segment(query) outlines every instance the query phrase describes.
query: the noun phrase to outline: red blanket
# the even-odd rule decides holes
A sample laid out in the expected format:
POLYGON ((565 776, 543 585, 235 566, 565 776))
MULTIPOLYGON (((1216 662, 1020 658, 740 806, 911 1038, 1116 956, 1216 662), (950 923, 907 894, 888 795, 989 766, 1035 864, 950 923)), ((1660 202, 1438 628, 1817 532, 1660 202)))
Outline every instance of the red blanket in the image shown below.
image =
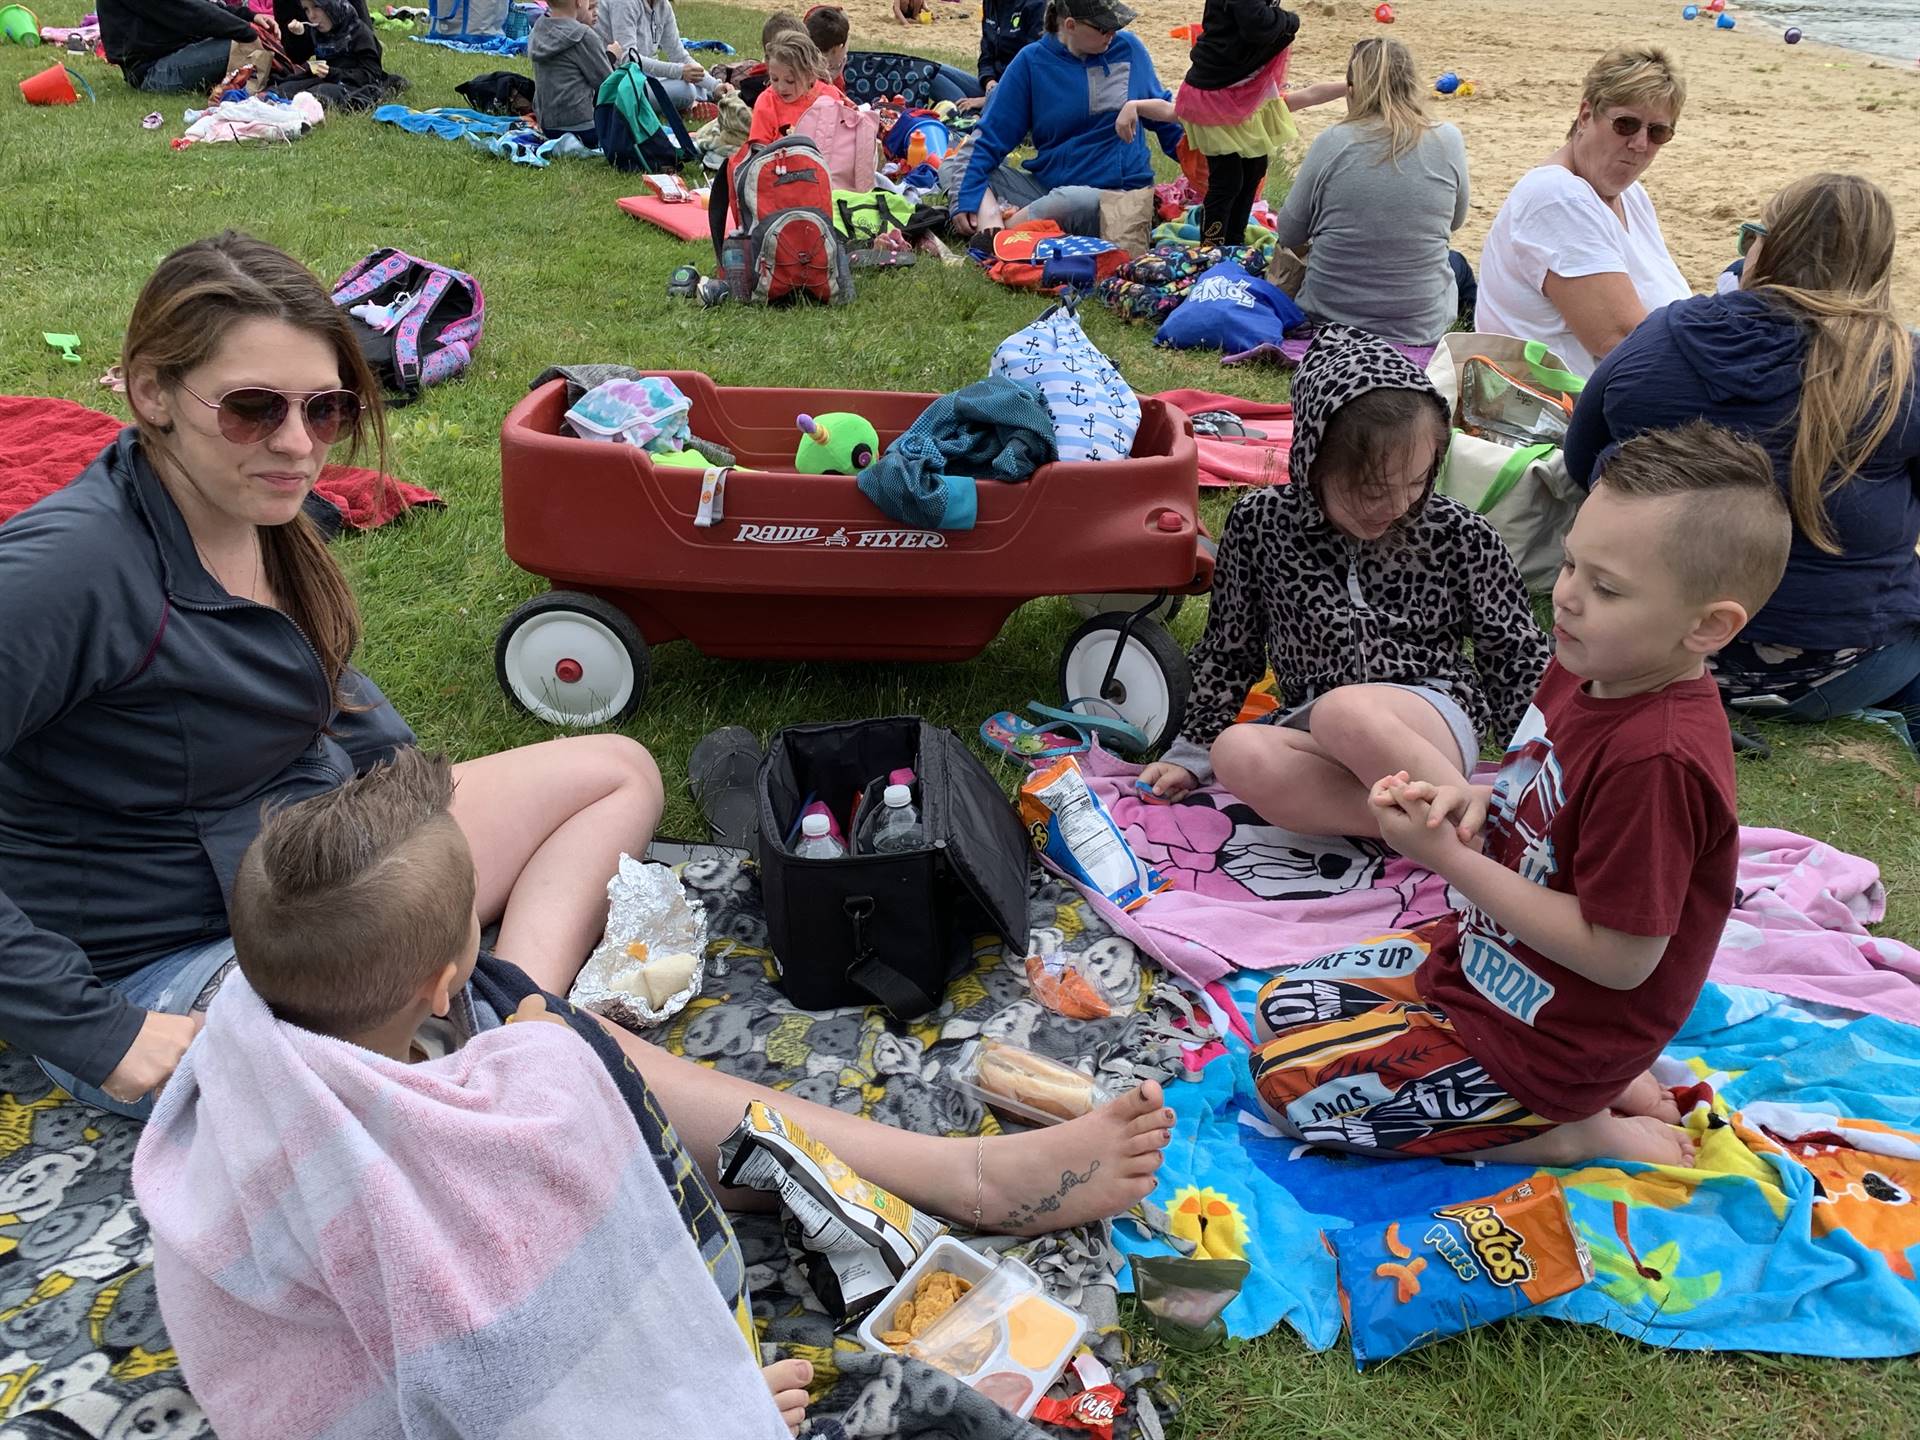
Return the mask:
MULTIPOLYGON (((123 421, 68 400, 42 397, 0 396, 0 523, 75 479, 123 429, 123 421)), ((442 503, 433 492, 400 482, 375 470, 329 465, 322 471, 315 490, 339 509, 347 525, 358 530, 381 526, 415 505, 442 503)))
POLYGON ((1212 410, 1230 411, 1244 422, 1248 431, 1261 431, 1265 438, 1227 441, 1198 436, 1200 484, 1212 487, 1254 487, 1287 482, 1293 425, 1291 404, 1252 401, 1209 391, 1181 389, 1161 393, 1157 398, 1191 415, 1212 410))

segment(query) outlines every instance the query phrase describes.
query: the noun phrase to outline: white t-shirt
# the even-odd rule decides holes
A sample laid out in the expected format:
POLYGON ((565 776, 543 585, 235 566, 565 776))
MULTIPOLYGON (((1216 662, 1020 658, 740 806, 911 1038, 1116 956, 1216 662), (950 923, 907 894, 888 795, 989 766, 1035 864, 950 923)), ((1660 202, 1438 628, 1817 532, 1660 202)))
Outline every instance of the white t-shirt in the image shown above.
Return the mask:
POLYGON ((1693 293, 1668 252, 1651 200, 1641 183, 1632 184, 1619 197, 1626 223, 1600 198, 1588 183, 1558 164, 1547 164, 1530 171, 1516 183, 1494 221, 1482 251, 1475 329, 1547 343, 1578 375, 1591 375, 1598 362, 1577 340, 1556 307, 1544 296, 1543 285, 1548 272, 1567 278, 1625 272, 1649 313, 1693 293))

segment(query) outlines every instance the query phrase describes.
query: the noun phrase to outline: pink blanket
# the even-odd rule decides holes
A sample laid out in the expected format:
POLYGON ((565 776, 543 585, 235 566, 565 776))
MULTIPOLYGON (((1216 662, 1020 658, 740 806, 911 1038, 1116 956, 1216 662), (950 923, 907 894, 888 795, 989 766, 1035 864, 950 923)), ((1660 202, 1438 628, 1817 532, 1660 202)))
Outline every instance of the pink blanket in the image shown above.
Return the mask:
POLYGON ((133 1163, 134 1190, 152 1233, 159 1306, 188 1384, 223 1440, 391 1440, 428 1436, 592 1436, 636 1440, 774 1440, 787 1434, 756 1364, 605 1065, 569 1027, 537 1022, 494 1028, 441 1059, 410 1065, 277 1021, 241 974, 228 977, 139 1140, 133 1163))
MULTIPOLYGON (((1131 783, 1139 768, 1097 751, 1081 760, 1091 788, 1106 803, 1136 850, 1176 886, 1128 915, 1091 897, 1102 916, 1164 966, 1202 987, 1238 969, 1274 969, 1379 933, 1419 923, 1451 908, 1446 883, 1372 841, 1297 835, 1267 824, 1249 807, 1219 787, 1206 787, 1175 806, 1140 801, 1131 783)), ((1920 950, 1867 932, 1884 912, 1884 891, 1873 863, 1802 836, 1778 830, 1743 829, 1737 901, 1712 968, 1712 978, 1920 1025, 1920 950)))
POLYGON ((1712 978, 1920 1025, 1920 951, 1899 941, 1870 934, 1866 927, 1882 919, 1886 893, 1875 864, 1807 837, 1781 830, 1742 828, 1737 901, 1713 964, 1712 978))

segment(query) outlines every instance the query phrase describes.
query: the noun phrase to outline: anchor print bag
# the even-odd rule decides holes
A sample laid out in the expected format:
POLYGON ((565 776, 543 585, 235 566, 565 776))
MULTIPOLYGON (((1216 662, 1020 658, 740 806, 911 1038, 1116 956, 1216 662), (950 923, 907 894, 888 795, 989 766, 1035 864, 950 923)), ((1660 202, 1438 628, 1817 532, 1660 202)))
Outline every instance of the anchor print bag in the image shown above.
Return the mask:
POLYGON ((1075 300, 1067 299, 1051 307, 1034 322, 1011 335, 997 347, 988 372, 1037 389, 1053 424, 1060 461, 1127 459, 1142 418, 1138 398, 1110 360, 1089 339, 1075 313, 1075 300))

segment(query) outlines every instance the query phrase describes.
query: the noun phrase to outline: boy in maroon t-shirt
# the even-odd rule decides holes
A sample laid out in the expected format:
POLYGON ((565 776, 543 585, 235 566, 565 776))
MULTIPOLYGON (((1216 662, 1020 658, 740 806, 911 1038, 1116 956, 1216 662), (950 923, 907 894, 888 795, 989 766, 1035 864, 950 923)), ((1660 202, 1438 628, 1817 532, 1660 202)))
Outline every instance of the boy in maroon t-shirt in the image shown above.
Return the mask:
POLYGON ((1314 1144, 1375 1154, 1458 1154, 1564 1166, 1606 1157, 1687 1166, 1694 1158, 1673 1100, 1647 1068, 1683 1023, 1699 994, 1734 897, 1739 842, 1729 729, 1706 660, 1736 635, 1772 593, 1786 564, 1792 521, 1764 450, 1721 429, 1697 423, 1628 440, 1606 464, 1569 534, 1554 597, 1556 654, 1491 786, 1452 791, 1388 775, 1371 794, 1388 844, 1446 879, 1467 903, 1459 913, 1295 966, 1263 987, 1255 1011, 1263 1042, 1251 1058, 1256 1091, 1279 1127, 1314 1144))

